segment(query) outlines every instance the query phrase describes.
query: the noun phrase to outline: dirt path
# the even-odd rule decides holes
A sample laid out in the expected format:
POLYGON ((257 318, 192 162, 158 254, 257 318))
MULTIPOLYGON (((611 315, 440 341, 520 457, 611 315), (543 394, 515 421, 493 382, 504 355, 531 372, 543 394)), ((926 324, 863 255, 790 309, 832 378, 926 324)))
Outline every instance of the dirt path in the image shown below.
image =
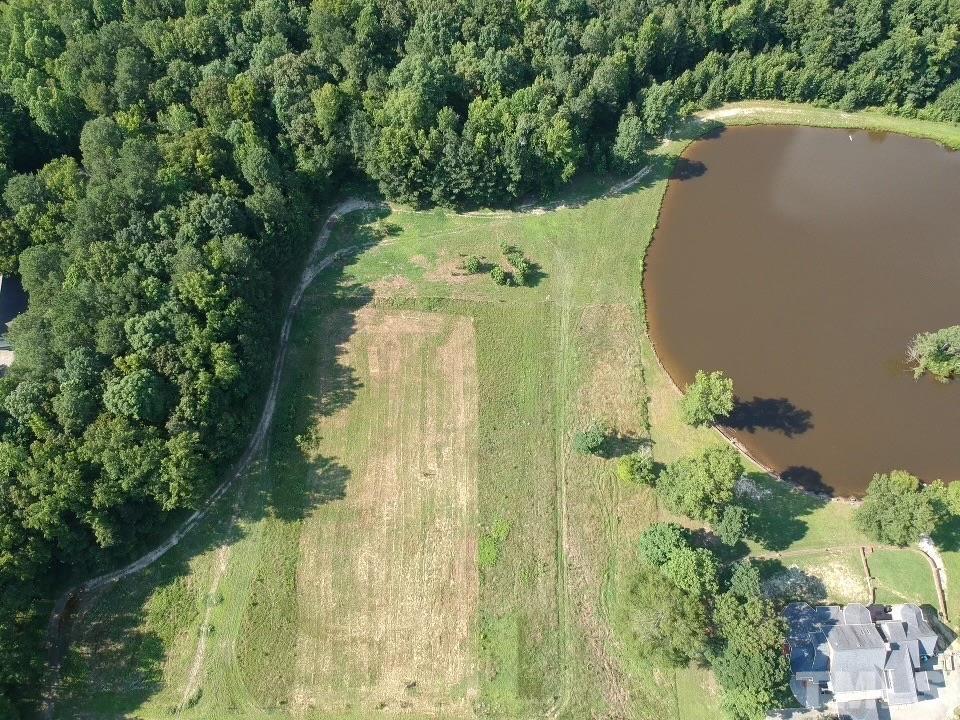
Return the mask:
POLYGON ((785 107, 758 105, 745 107, 724 107, 709 111, 698 116, 703 120, 721 120, 736 117, 748 116, 761 113, 766 113, 786 115, 796 115, 802 112, 798 109, 785 107))
MULTIPOLYGON (((68 647, 68 625, 71 611, 75 608, 81 595, 93 592, 139 572, 150 566, 178 544, 193 528, 197 526, 237 480, 244 476, 259 453, 272 424, 293 321, 305 291, 321 271, 334 262, 342 253, 335 253, 321 260, 321 255, 337 222, 345 215, 355 211, 379 207, 378 203, 350 198, 336 206, 321 228, 310 254, 300 280, 289 302, 279 339, 270 385, 259 421, 246 449, 232 472, 213 492, 201 508, 196 511, 164 542, 138 559, 119 569, 91 579, 65 592, 56 602, 47 627, 48 664, 50 677, 43 705, 43 718, 50 720, 53 716, 62 662, 68 647)), ((201 666, 203 653, 198 653, 201 666)), ((208 605, 207 615, 212 611, 208 605)), ((201 636, 201 645, 206 640, 201 636)))
MULTIPOLYGON (((567 563, 568 553, 568 511, 566 497, 567 439, 564 429, 566 425, 560 421, 555 429, 556 487, 557 498, 555 515, 556 529, 556 592, 558 628, 563 659, 563 670, 560 675, 561 684, 556 701, 547 713, 548 717, 557 718, 569 701, 570 691, 570 647, 571 643, 570 592, 567 563)), ((564 258, 561 248, 552 242, 559 270, 559 285, 556 371, 554 380, 556 389, 557 416, 564 419, 567 415, 568 397, 566 381, 572 370, 569 355, 572 351, 571 338, 571 290, 572 278, 568 261, 564 258)))
POLYGON ((217 565, 207 597, 205 611, 201 625, 199 638, 193 661, 176 713, 177 719, 181 716, 184 709, 188 708, 194 694, 206 654, 206 647, 211 628, 211 618, 219 586, 227 570, 230 553, 230 547, 226 545, 221 545, 217 553, 217 565))

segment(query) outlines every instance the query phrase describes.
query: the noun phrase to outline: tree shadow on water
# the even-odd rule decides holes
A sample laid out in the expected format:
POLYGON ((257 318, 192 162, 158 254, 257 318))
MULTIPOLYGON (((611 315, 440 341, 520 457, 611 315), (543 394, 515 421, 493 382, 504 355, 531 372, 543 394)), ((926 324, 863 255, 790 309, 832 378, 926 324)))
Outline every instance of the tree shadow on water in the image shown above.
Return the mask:
POLYGON ((753 433, 759 430, 766 430, 780 432, 789 437, 807 432, 814 426, 811 421, 812 413, 798 408, 786 398, 762 398, 755 396, 748 402, 736 397, 734 408, 724 423, 729 428, 753 433))
POLYGON ((706 173, 707 169, 706 165, 702 162, 697 160, 691 160, 683 156, 676 158, 673 171, 670 177, 671 180, 675 180, 684 181, 700 177, 706 173))
MULTIPOLYGON (((815 469, 807 466, 790 466, 784 470, 780 474, 781 479, 803 491, 806 491, 824 497, 831 496, 833 492, 833 487, 824 483, 821 473, 815 469)), ((826 502, 822 498, 819 502, 826 502)))

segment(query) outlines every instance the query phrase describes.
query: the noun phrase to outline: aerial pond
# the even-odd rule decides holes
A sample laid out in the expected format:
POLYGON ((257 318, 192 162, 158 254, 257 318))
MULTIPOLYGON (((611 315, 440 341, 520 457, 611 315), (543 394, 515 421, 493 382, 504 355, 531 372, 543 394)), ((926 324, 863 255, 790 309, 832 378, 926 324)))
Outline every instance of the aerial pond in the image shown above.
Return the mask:
POLYGON ((915 333, 960 323, 960 156, 931 142, 890 134, 792 127, 729 128, 692 145, 681 159, 667 190, 658 229, 646 261, 645 284, 650 332, 661 361, 679 386, 690 383, 697 369, 721 369, 733 378, 738 401, 728 428, 758 460, 796 483, 841 495, 860 495, 874 473, 903 468, 925 479, 960 480, 960 380, 945 385, 928 378, 915 380, 906 360, 906 350, 915 333))

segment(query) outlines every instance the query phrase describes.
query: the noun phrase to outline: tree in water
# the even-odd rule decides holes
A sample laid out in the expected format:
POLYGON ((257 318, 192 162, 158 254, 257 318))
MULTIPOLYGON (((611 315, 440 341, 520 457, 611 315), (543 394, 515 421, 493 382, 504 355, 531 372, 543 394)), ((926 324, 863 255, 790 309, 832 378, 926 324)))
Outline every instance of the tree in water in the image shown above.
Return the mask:
POLYGON ((956 325, 931 332, 925 332, 917 334, 912 341, 907 354, 910 361, 914 366, 914 376, 918 379, 928 371, 941 382, 947 382, 960 372, 960 325, 956 325))

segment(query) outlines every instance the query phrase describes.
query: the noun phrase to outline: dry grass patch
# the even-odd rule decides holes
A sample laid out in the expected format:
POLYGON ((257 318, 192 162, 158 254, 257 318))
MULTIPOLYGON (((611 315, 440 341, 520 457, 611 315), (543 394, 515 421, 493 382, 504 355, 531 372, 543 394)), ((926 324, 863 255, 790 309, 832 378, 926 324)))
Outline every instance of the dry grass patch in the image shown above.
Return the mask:
POLYGON ((829 602, 843 604, 855 602, 866 603, 870 601, 870 591, 860 557, 858 548, 845 548, 796 555, 782 560, 782 568, 771 574, 764 582, 765 591, 769 594, 787 600, 803 600, 813 603, 829 602))
POLYGON ((355 401, 328 417, 318 417, 304 448, 309 456, 334 456, 351 471, 344 500, 321 507, 303 521, 297 577, 299 630, 293 699, 295 711, 311 714, 326 712, 414 712, 455 717, 469 716, 475 691, 473 625, 478 589, 476 552, 477 376, 473 320, 430 313, 362 310, 343 356, 360 381, 355 401))

